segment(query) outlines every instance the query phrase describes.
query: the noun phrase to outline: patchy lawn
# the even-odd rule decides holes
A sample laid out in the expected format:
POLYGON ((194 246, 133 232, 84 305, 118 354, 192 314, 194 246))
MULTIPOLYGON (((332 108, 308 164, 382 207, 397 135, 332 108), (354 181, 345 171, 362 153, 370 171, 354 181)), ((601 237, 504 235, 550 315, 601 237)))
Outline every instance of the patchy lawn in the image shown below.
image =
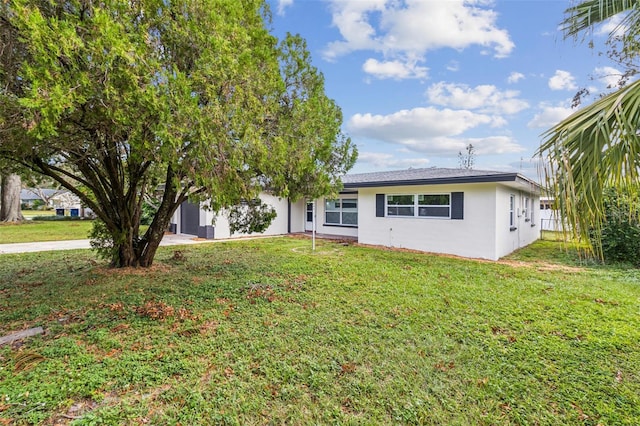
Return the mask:
POLYGON ((56 211, 52 209, 53 210, 21 210, 21 212, 25 218, 31 218, 41 216, 54 216, 56 215, 56 211))
POLYGON ((44 221, 31 220, 16 224, 0 224, 0 244, 32 242, 70 240, 87 239, 92 226, 92 220, 50 220, 44 221))
POLYGON ((639 270, 585 267, 564 257, 554 264, 533 260, 539 247, 548 254, 550 241, 536 244, 501 264, 379 249, 321 241, 313 254, 307 239, 279 238, 160 249, 155 267, 150 270, 110 271, 96 264, 90 250, 0 256, 0 335, 41 325, 46 333, 0 348, 0 423, 38 424, 304 424, 640 424, 640 328, 637 324, 640 300, 640 274, 639 270))

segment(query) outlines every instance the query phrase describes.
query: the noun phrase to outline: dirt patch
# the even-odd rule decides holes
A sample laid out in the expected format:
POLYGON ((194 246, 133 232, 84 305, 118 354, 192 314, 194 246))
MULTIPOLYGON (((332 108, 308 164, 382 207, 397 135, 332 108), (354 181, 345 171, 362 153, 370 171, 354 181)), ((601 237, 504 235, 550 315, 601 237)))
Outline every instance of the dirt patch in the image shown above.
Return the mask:
POLYGON ((291 249, 291 250, 296 253, 302 254, 313 255, 329 255, 342 254, 342 252, 338 249, 337 248, 328 250, 321 250, 317 249, 314 251, 309 247, 295 247, 291 249))
POLYGON ((374 248, 379 250, 409 253, 426 255, 481 263, 485 263, 507 265, 516 268, 534 268, 540 271, 580 272, 584 272, 584 268, 538 261, 529 262, 512 260, 500 259, 496 261, 486 259, 474 258, 470 258, 449 254, 428 252, 412 249, 393 247, 389 247, 356 243, 351 244, 358 247, 374 248))
POLYGON ((583 272, 584 268, 579 267, 575 267, 564 265, 537 261, 533 262, 529 262, 509 260, 499 260, 495 263, 507 265, 517 268, 534 268, 541 272, 548 271, 571 272, 569 273, 583 272))

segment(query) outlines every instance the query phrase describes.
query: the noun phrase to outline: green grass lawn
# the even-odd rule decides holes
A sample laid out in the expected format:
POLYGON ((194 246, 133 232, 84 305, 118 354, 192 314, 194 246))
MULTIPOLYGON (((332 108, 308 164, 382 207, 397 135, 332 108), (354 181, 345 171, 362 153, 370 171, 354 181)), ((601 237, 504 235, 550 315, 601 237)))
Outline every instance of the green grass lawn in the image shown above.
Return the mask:
POLYGON ((552 253, 567 253, 556 242, 544 241, 519 252, 501 264, 319 241, 314 254, 307 239, 276 238, 184 247, 161 247, 152 270, 106 270, 88 250, 0 256, 0 335, 40 325, 46 333, 0 349, 0 424, 56 424, 74 421, 78 424, 423 424, 472 425, 519 424, 640 425, 640 271, 579 265, 569 254, 555 259, 552 253))
POLYGON ((57 211, 53 210, 21 210, 21 212, 25 218, 30 218, 40 216, 55 216, 57 211))
POLYGON ((87 239, 92 226, 92 220, 84 220, 44 221, 30 220, 19 224, 0 224, 0 244, 47 241, 87 239))

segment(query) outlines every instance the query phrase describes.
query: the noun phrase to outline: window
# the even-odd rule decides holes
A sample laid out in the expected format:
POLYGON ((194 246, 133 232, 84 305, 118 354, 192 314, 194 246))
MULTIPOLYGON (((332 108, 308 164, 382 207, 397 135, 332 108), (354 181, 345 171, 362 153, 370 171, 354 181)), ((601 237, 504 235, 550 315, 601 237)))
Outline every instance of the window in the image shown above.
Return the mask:
POLYGON ((387 195, 386 199, 387 205, 386 211, 388 216, 411 217, 422 217, 445 218, 449 218, 451 209, 451 194, 419 194, 417 195, 387 195))
POLYGON ((313 202, 311 202, 307 201, 307 222, 313 222, 313 202))
POLYGON ((340 199, 326 200, 325 205, 325 224, 334 225, 357 226, 357 198, 342 198, 340 199))
POLYGON ((313 222, 313 202, 307 202, 306 205, 306 221, 309 222, 313 222))
POLYGON ((511 230, 515 230, 515 195, 511 194, 510 196, 509 215, 510 224, 511 230))
POLYGON ((413 195, 387 195, 387 216, 414 216, 415 208, 413 195))
POLYGON ((534 215, 535 211, 534 204, 534 200, 532 197, 530 204, 530 216, 531 226, 535 226, 535 217, 534 215))
POLYGON ((523 211, 522 213, 525 218, 525 221, 528 222, 530 221, 529 214, 529 207, 530 201, 529 197, 524 197, 524 204, 523 211))
POLYGON ((437 195, 418 195, 418 216, 425 217, 450 217, 450 194, 439 194, 437 195))

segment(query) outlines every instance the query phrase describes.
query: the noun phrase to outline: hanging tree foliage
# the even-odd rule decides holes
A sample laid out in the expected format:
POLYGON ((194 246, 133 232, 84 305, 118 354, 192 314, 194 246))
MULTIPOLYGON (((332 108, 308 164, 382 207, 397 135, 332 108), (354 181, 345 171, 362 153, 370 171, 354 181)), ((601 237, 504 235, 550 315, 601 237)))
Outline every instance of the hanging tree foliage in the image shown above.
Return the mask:
POLYGON ((550 195, 555 198, 556 207, 565 221, 565 229, 578 239, 587 242, 591 242, 592 248, 599 257, 603 258, 602 241, 603 229, 607 220, 605 204, 607 200, 606 193, 608 188, 630 195, 628 218, 634 217, 638 202, 637 188, 640 181, 640 136, 638 124, 640 120, 640 80, 626 85, 626 78, 635 73, 635 66, 640 50, 638 43, 640 32, 640 3, 636 0, 587 0, 578 2, 565 11, 567 15, 561 26, 566 37, 577 36, 591 30, 594 26, 620 14, 623 18, 620 24, 609 36, 609 45, 616 46, 608 55, 629 70, 623 74, 623 85, 615 91, 582 108, 543 134, 543 141, 538 151, 545 161, 550 195))
MULTIPOLYGON (((78 196, 101 220, 104 234, 113 245, 111 253, 113 266, 150 266, 172 214, 183 201, 208 199, 214 211, 237 205, 244 200, 254 200, 264 189, 291 200, 330 193, 340 185, 340 177, 354 164, 356 152, 350 140, 341 134, 342 112, 324 92, 323 76, 313 67, 303 39, 289 35, 280 43, 265 29, 268 12, 262 0, 121 0, 87 1, 9 0, 0 4, 0 156, 22 164, 57 181, 78 196), (138 233, 145 196, 160 193, 156 213, 146 233, 138 233)), ((264 229, 271 215, 264 220, 242 220, 248 232, 264 229)), ((247 211, 258 214, 265 210, 258 208, 247 211)))

